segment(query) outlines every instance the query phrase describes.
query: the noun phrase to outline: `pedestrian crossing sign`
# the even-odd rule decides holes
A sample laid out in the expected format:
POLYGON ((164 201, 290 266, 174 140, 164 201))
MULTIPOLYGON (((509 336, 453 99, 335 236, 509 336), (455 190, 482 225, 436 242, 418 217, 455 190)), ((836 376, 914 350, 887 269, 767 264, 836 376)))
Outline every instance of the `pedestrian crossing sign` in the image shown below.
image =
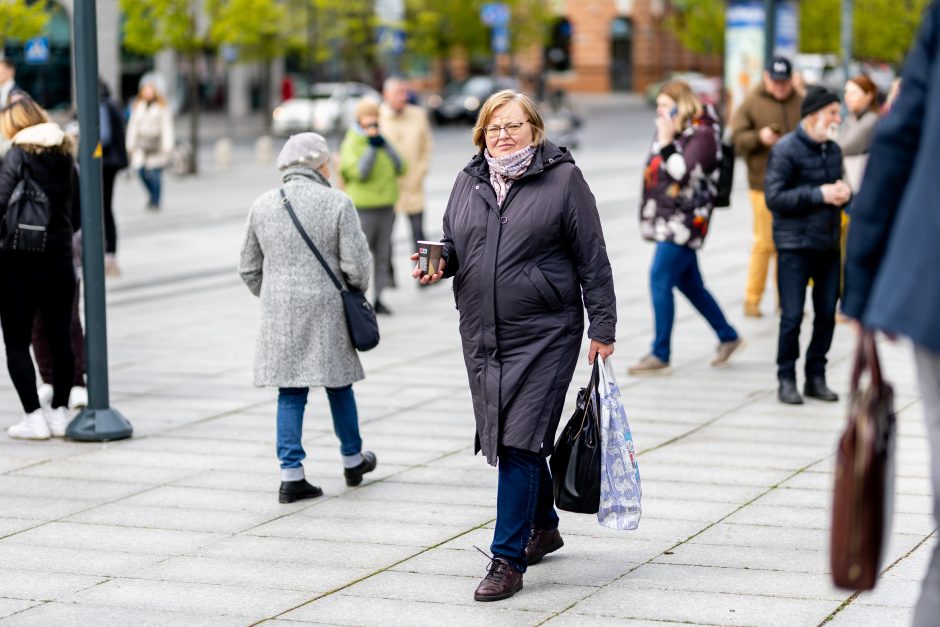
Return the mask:
POLYGON ((24 56, 27 64, 43 64, 48 62, 50 58, 50 50, 48 37, 40 36, 28 40, 24 48, 24 56))

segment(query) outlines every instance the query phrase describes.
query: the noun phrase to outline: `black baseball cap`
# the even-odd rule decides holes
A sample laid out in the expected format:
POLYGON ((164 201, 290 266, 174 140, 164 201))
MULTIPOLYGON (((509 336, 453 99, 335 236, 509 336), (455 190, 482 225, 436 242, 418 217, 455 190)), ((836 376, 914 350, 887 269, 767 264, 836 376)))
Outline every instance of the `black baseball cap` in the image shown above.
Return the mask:
POLYGON ((773 56, 767 65, 766 69, 768 72, 771 79, 777 81, 789 80, 792 75, 792 64, 788 58, 781 56, 773 56))

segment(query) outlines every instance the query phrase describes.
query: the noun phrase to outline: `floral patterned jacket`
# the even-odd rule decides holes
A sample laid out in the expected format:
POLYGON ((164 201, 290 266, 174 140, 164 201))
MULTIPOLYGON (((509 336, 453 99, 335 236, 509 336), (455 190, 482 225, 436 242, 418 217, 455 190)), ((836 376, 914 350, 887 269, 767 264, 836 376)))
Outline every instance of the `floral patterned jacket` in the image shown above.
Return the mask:
POLYGON ((645 167, 640 212, 641 233, 645 239, 658 242, 666 241, 696 249, 701 247, 708 229, 719 177, 719 166, 722 156, 720 138, 721 126, 713 109, 707 105, 705 111, 667 146, 662 146, 654 139, 645 167))

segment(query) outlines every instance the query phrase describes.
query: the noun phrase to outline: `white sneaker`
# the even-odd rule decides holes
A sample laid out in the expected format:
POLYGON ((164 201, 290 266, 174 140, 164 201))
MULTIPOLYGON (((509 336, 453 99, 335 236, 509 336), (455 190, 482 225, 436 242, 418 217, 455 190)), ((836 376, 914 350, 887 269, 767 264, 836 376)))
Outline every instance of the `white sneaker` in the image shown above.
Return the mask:
POLYGON ((22 421, 9 427, 8 434, 11 438, 21 439, 42 440, 49 439, 50 435, 50 430, 45 418, 43 409, 41 408, 33 412, 25 415, 22 421))
POLYGON ((71 420, 71 416, 67 408, 63 407, 58 407, 47 410, 44 417, 51 437, 64 437, 68 425, 71 420))
POLYGON ((53 386, 44 382, 37 389, 40 405, 44 408, 50 408, 54 393, 53 386))
POLYGON ((88 405, 88 395, 86 387, 77 386, 71 387, 68 403, 68 408, 74 410, 84 408, 88 405))

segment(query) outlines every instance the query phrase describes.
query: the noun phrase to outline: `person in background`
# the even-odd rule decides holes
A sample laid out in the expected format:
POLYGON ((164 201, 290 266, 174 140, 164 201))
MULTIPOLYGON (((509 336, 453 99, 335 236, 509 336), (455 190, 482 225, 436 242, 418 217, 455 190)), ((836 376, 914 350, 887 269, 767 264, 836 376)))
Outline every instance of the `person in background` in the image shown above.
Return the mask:
POLYGON ((668 374, 670 370, 671 336, 675 313, 673 289, 678 288, 706 320, 717 334, 719 345, 712 366, 725 366, 732 355, 744 342, 727 321, 719 305, 705 286, 698 264, 697 251, 703 244, 707 233, 717 189, 721 151, 720 139, 721 125, 713 109, 702 104, 685 82, 677 81, 664 85, 656 99, 656 137, 651 147, 645 168, 640 213, 641 232, 644 238, 656 243, 650 274, 650 289, 653 303, 655 335, 651 352, 627 371, 634 376, 668 374))
MULTIPOLYGON (((386 80, 383 89, 383 102, 380 108, 379 124, 385 137, 397 150, 408 166, 407 172, 398 178, 399 197, 395 207, 396 214, 403 215, 409 220, 413 241, 426 240, 423 226, 424 208, 425 204, 424 185, 430 163, 432 147, 432 135, 427 114, 422 108, 408 103, 408 84, 401 78, 394 77, 386 80)), ((390 245, 389 254, 393 254, 390 245)))
POLYGON ((847 80, 844 90, 844 100, 848 114, 843 121, 837 141, 843 154, 846 181, 855 193, 860 189, 870 147, 873 139, 875 126, 880 118, 877 87, 871 79, 863 74, 847 80))
POLYGON ((162 171, 169 163, 175 144, 174 130, 171 111, 164 97, 159 93, 156 80, 149 79, 142 81, 138 95, 132 106, 126 134, 126 149, 130 155, 131 167, 137 170, 148 195, 146 209, 155 211, 160 209, 162 185, 162 171))
POLYGON ((105 236, 105 273, 109 276, 118 276, 120 271, 116 261, 117 233, 113 207, 113 196, 115 180, 119 172, 128 166, 128 158, 124 122, 118 106, 112 98, 108 87, 104 81, 99 80, 99 102, 100 138, 102 149, 102 196, 105 236))
POLYGON ((377 314, 391 314, 391 310, 381 300, 383 289, 388 285, 392 227, 394 222, 394 207, 399 198, 398 178, 407 173, 406 163, 397 150, 380 132, 379 105, 371 100, 363 98, 356 107, 356 125, 349 129, 340 146, 340 174, 345 184, 345 189, 355 205, 375 263, 374 309, 377 314))
POLYGON ((16 67, 14 63, 6 58, 0 59, 0 108, 5 107, 15 100, 14 96, 28 97, 28 93, 17 85, 15 81, 16 71, 16 67))
POLYGON ((312 132, 291 136, 278 156, 277 165, 285 184, 262 195, 251 206, 238 271, 251 292, 261 298, 261 317, 254 362, 254 385, 278 387, 277 424, 277 452, 281 468, 280 503, 322 496, 322 489, 306 481, 302 460, 306 457, 302 444, 303 417, 310 387, 325 387, 331 410, 335 433, 339 439, 346 485, 356 486, 377 467, 376 455, 362 449, 356 401, 351 384, 365 377, 357 352, 350 341, 341 295, 296 228, 281 196, 282 189, 298 219, 336 276, 341 277, 349 288, 367 289, 373 262, 353 204, 345 194, 330 187, 329 151, 325 138, 312 132))
POLYGON ((750 196, 753 212, 753 225, 754 241, 750 257, 744 307, 745 316, 761 317, 760 303, 765 290, 767 274, 775 252, 772 222, 772 216, 767 207, 764 193, 766 168, 771 148, 782 136, 794 130, 799 122, 800 105, 802 98, 794 88, 792 78, 793 69, 790 60, 776 55, 770 61, 763 75, 762 83, 751 91, 733 115, 730 126, 736 154, 743 156, 747 165, 750 196))
POLYGON ((11 197, 27 170, 32 180, 47 196, 51 213, 43 252, 0 249, 0 320, 6 351, 8 369, 25 414, 22 420, 8 428, 9 437, 27 439, 47 439, 51 436, 62 437, 70 420, 67 407, 73 380, 74 359, 70 339, 70 324, 75 294, 75 277, 72 256, 73 223, 77 220, 73 200, 78 183, 75 168, 73 142, 39 105, 24 97, 0 111, 0 129, 13 144, 0 169, 0 215, 0 223, 4 220, 11 197), (33 324, 38 311, 42 316, 52 355, 54 392, 49 410, 42 409, 37 393, 35 371, 30 353, 33 324))
POLYGON ((496 518, 488 573, 476 588, 474 599, 482 602, 508 599, 523 588, 523 572, 564 545, 552 496, 552 479, 546 459, 553 451, 555 433, 580 351, 585 310, 589 320, 589 364, 614 353, 617 314, 613 278, 595 198, 569 151, 546 141, 543 117, 530 97, 507 89, 490 96, 481 108, 472 136, 478 152, 457 176, 443 220, 443 257, 438 273, 428 276, 415 269, 412 276, 425 284, 454 276, 454 295, 459 314, 459 327, 476 421, 476 447, 498 471, 496 518))
MULTIPOLYGON (((852 204, 852 222, 849 230, 843 312, 864 326, 909 338, 912 343, 930 452, 930 470, 935 524, 940 527, 940 272, 940 248, 937 241, 940 207, 940 176, 936 173, 940 156, 940 108, 936 99, 940 84, 940 3, 934 3, 924 11, 923 22, 903 69, 903 86, 890 112, 876 128, 864 184, 852 204)), ((912 620, 913 627, 935 627, 940 616, 940 544, 935 542, 912 620)))
POLYGON ((777 142, 771 150, 766 173, 765 190, 768 208, 773 212, 773 234, 778 256, 778 283, 781 311, 777 356, 778 398, 784 404, 803 404, 803 399, 798 392, 795 367, 800 352, 799 341, 807 284, 813 280, 812 296, 814 313, 812 338, 806 353, 804 395, 835 403, 839 396, 826 385, 826 357, 834 333, 836 308, 840 287, 840 230, 842 209, 851 199, 851 189, 842 179, 842 154, 835 140, 841 120, 839 98, 823 87, 810 85, 801 105, 801 122, 797 129, 777 142))

